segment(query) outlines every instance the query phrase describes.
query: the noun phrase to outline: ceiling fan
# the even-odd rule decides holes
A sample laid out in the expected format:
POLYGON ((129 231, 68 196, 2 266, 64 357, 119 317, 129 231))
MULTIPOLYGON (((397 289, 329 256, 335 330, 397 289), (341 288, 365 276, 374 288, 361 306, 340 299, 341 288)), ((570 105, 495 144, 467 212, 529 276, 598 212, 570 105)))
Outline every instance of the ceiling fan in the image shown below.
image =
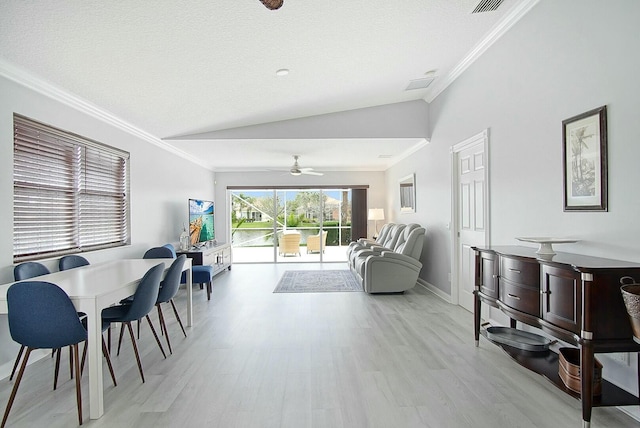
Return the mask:
POLYGON ((290 172, 291 175, 298 176, 302 174, 310 175, 321 176, 324 174, 322 173, 313 171, 313 168, 300 168, 299 164, 298 163, 299 155, 293 155, 294 159, 294 163, 289 172, 290 172))

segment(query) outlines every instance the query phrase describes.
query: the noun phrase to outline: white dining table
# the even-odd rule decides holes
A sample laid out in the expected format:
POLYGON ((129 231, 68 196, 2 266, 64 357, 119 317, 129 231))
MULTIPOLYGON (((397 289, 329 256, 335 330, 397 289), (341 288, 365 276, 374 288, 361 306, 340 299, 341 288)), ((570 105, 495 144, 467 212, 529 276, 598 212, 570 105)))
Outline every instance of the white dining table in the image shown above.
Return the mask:
MULTIPOLYGON (((91 419, 99 419, 104 413, 104 403, 102 351, 101 311, 124 298, 134 294, 139 282, 148 270, 159 263, 163 263, 166 271, 174 259, 127 259, 125 260, 115 260, 52 273, 27 280, 28 281, 46 281, 56 284, 68 294, 76 309, 87 314, 88 344, 89 398, 91 419)), ((193 326, 191 259, 187 258, 182 269, 186 272, 187 310, 186 322, 187 326, 193 326)), ((0 285, 0 314, 8 314, 6 291, 14 282, 8 284, 0 285)))

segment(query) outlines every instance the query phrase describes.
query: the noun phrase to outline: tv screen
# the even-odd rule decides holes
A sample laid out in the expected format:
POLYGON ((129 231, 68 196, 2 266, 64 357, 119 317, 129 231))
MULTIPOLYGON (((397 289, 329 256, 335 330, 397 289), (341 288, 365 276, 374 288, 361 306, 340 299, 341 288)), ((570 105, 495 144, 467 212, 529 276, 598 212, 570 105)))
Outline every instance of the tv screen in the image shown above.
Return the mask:
POLYGON ((195 245, 202 242, 210 241, 215 239, 214 224, 214 203, 210 201, 195 199, 189 199, 189 232, 191 245, 195 245))

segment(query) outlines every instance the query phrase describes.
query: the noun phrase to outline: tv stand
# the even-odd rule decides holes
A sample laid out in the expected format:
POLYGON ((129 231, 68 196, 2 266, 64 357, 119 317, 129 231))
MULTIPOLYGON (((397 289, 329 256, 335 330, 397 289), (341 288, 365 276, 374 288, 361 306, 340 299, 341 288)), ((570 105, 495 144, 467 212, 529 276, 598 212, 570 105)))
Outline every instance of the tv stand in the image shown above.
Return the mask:
POLYGON ((179 250, 175 252, 179 255, 184 254, 192 260, 192 265, 211 265, 214 269, 214 276, 226 270, 231 270, 232 262, 232 255, 231 244, 227 243, 218 243, 215 245, 208 243, 206 243, 199 247, 199 248, 195 246, 188 250, 185 251, 179 250))

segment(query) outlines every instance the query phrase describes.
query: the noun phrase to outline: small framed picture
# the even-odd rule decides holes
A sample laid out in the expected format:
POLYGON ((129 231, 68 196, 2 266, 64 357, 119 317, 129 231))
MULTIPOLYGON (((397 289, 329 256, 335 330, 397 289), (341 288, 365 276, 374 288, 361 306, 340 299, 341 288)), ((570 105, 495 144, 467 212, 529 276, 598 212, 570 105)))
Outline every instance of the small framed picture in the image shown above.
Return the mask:
POLYGON ((564 211, 607 211, 607 132, 606 105, 562 121, 563 180, 564 194, 564 211))

